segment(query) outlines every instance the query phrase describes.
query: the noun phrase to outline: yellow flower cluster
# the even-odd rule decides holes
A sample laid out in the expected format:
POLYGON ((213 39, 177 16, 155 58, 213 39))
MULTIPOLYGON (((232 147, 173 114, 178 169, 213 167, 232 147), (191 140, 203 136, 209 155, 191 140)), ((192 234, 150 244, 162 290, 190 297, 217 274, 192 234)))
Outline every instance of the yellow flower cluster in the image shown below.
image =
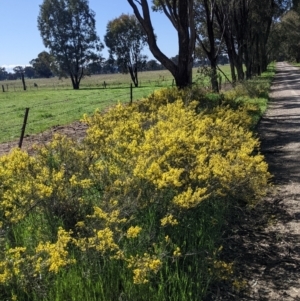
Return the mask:
POLYGON ((77 239, 74 243, 84 252, 88 249, 94 249, 101 253, 102 255, 108 252, 110 252, 119 251, 119 247, 115 242, 114 237, 114 233, 110 228, 106 227, 105 229, 99 230, 94 229, 94 235, 90 237, 86 237, 77 239))
POLYGON ((52 243, 48 242, 44 243, 40 243, 36 248, 36 254, 39 256, 36 262, 35 271, 37 273, 42 273, 42 268, 47 267, 50 272, 57 273, 61 267, 65 267, 67 265, 76 263, 76 260, 69 258, 68 245, 72 240, 71 236, 72 232, 68 232, 60 227, 58 230, 57 239, 56 243, 52 243))
POLYGON ((171 225, 173 226, 178 224, 178 222, 176 218, 173 218, 175 217, 171 214, 168 214, 168 215, 161 219, 161 224, 162 226, 171 225))
POLYGON ((131 256, 128 260, 127 258, 128 263, 128 267, 132 269, 133 271, 133 280, 135 284, 144 284, 150 281, 149 280, 148 278, 152 272, 153 273, 156 274, 160 269, 162 265, 162 261, 158 258, 155 255, 151 256, 147 253, 143 253, 145 254, 142 256, 136 255, 135 257, 131 256))
POLYGON ((180 248, 178 247, 177 246, 173 253, 173 256, 176 257, 180 257, 182 255, 181 252, 180 248))
POLYGON ((14 277, 23 277, 21 270, 22 266, 26 263, 26 259, 24 255, 26 251, 26 247, 14 247, 16 248, 11 248, 6 251, 5 250, 4 259, 0 261, 0 284, 4 284, 14 277))
POLYGON ((24 218, 29 210, 38 203, 41 199, 50 197, 53 191, 51 187, 47 185, 45 180, 48 176, 48 171, 46 167, 37 166, 35 157, 30 157, 27 153, 15 148, 10 154, 0 157, 0 211, 5 216, 5 220, 1 221, 16 223, 24 218))
POLYGON ((213 264, 215 271, 216 269, 215 275, 219 276, 217 277, 223 280, 227 280, 233 273, 233 263, 226 263, 225 261, 219 260, 215 260, 213 264))
POLYGON ((127 237, 130 238, 136 238, 139 234, 141 232, 142 228, 138 226, 131 226, 127 231, 127 237))
POLYGON ((100 219, 104 221, 106 226, 108 226, 114 224, 119 224, 124 223, 126 222, 126 218, 120 218, 120 210, 118 209, 111 209, 108 213, 98 206, 94 206, 94 214, 92 215, 88 215, 87 217, 96 219, 100 219))

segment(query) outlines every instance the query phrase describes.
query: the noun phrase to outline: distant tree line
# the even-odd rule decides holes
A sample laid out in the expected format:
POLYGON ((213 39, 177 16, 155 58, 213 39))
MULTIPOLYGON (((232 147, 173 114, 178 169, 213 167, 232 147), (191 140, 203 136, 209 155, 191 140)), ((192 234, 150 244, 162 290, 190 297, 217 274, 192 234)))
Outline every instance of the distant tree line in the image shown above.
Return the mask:
MULTIPOLYGON (((13 72, 9 72, 3 67, 2 69, 0 66, 0 80, 16 80, 21 79, 21 74, 24 74, 25 77, 30 79, 37 78, 49 78, 59 76, 59 74, 53 67, 54 59, 48 52, 44 51, 39 54, 37 58, 32 60, 29 62, 30 66, 22 67, 24 66, 17 66, 13 68, 13 72)), ((114 60, 110 59, 105 59, 98 62, 93 62, 87 65, 87 67, 84 71, 86 75, 108 74, 121 73, 125 70, 120 69, 114 60)), ((151 71, 166 70, 166 68, 162 65, 155 59, 151 59, 145 61, 142 67, 138 71, 151 71)), ((209 65, 209 60, 205 57, 200 57, 195 59, 193 66, 196 67, 205 66, 209 65)), ((228 64, 229 62, 227 55, 220 55, 218 61, 220 65, 228 64)), ((178 56, 173 57, 169 58, 176 63, 178 60, 178 56)))
MULTIPOLYGON (((38 58, 34 59, 29 62, 30 66, 22 67, 24 66, 17 66, 13 68, 13 72, 6 71, 6 68, 0 66, 0 80, 16 80, 21 79, 21 74, 24 74, 25 77, 30 79, 33 78, 49 78, 61 75, 52 67, 51 60, 43 60, 47 57, 50 58, 50 54, 46 51, 42 51, 38 56, 38 58)), ((84 74, 87 75, 105 74, 122 73, 123 71, 117 66, 116 62, 107 59, 100 62, 95 62, 88 64, 84 70, 84 74)), ((139 71, 146 71, 165 70, 165 67, 159 64, 156 60, 152 59, 146 61, 143 66, 139 71)))
POLYGON ((284 12, 272 25, 269 43, 268 44, 270 57, 274 60, 283 61, 292 61, 300 63, 300 0, 294 0, 292 8, 284 12))

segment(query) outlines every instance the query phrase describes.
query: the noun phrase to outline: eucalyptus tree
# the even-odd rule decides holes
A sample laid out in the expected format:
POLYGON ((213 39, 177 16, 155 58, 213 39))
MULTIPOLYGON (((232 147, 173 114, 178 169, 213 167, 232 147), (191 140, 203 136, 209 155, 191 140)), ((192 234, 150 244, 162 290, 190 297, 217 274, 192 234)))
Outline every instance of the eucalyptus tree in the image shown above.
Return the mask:
POLYGON ((276 19, 274 21, 271 26, 270 35, 267 46, 267 53, 268 61, 273 60, 288 60, 300 62, 300 54, 299 50, 300 44, 300 36, 299 32, 300 24, 300 11, 299 0, 294 0, 290 1, 288 0, 280 4, 276 19))
POLYGON ((103 46, 99 38, 96 33, 95 18, 95 13, 89 7, 88 0, 44 0, 40 7, 40 12, 38 18, 38 27, 45 47, 49 49, 51 54, 55 59, 55 66, 58 70, 60 76, 70 76, 72 83, 74 89, 79 89, 81 79, 84 75, 84 70, 93 60, 98 60, 103 46))
POLYGON ((291 5, 291 0, 218 0, 215 12, 217 21, 225 43, 230 61, 232 76, 235 80, 235 70, 237 71, 237 80, 243 80, 245 76, 244 69, 244 64, 246 67, 246 78, 250 78, 254 74, 259 74, 265 70, 268 64, 268 52, 267 47, 272 25, 279 16, 283 12, 291 5))
POLYGON ((300 34, 299 30, 300 26, 300 8, 296 8, 292 10, 283 15, 280 22, 277 26, 278 32, 282 42, 281 43, 283 48, 282 51, 286 60, 300 62, 300 34))
POLYGON ((14 71, 16 76, 21 79, 23 74, 24 74, 24 67, 20 66, 16 66, 13 68, 13 72, 14 71))
POLYGON ((32 66, 34 68, 35 74, 37 77, 48 78, 52 76, 53 76, 53 70, 50 69, 53 68, 54 62, 55 61, 53 56, 51 56, 48 52, 44 51, 42 51, 42 52, 38 54, 37 58, 33 59, 29 62, 32 66))
POLYGON ((33 67, 31 66, 26 66, 24 69, 24 75, 28 78, 34 78, 35 74, 35 71, 33 67))
POLYGON ((106 32, 104 39, 105 43, 109 50, 110 59, 117 62, 116 64, 121 72, 130 74, 132 80, 135 86, 138 87, 138 71, 141 71, 145 67, 147 56, 143 55, 142 51, 147 42, 147 37, 140 23, 134 15, 122 14, 121 16, 108 22, 106 32))
POLYGON ((4 67, 0 67, 0 81, 3 80, 7 79, 8 75, 8 73, 4 67))
POLYGON ((177 32, 178 42, 178 62, 176 63, 166 56, 161 50, 158 45, 151 19, 149 1, 145 0, 127 0, 130 5, 133 9, 135 15, 142 26, 147 36, 147 42, 153 55, 164 67, 170 71, 174 78, 177 86, 181 88, 188 86, 192 83, 192 72, 194 51, 195 47, 196 35, 194 12, 194 0, 157 0, 151 1, 152 7, 155 11, 160 11, 164 13, 171 23, 177 32))
MULTIPOLYGON (((247 41, 247 45, 245 51, 245 55, 248 49, 248 60, 246 56, 247 77, 251 77, 252 73, 255 75, 265 71, 270 61, 270 58, 268 48, 268 43, 270 38, 271 30, 274 24, 282 14, 289 10, 293 2, 289 0, 268 0, 262 1, 256 0, 252 0, 251 7, 251 18, 249 24, 249 36, 247 41)), ((280 47, 278 43, 277 47, 280 47)), ((280 43, 280 40, 277 41, 280 43)))
POLYGON ((222 38, 217 38, 215 15, 216 6, 218 0, 196 0, 195 11, 195 22, 197 31, 196 34, 196 38, 199 44, 202 48, 208 59, 210 63, 210 72, 211 86, 213 91, 219 92, 218 82, 217 75, 217 63, 218 57, 220 53, 222 38))

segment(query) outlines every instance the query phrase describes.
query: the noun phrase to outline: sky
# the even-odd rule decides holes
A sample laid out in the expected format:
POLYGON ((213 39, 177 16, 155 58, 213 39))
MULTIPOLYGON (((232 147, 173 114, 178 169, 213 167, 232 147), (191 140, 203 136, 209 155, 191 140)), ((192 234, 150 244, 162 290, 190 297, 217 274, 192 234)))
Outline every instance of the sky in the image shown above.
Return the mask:
MULTIPOLYGON (((11 71, 14 66, 30 66, 29 62, 33 59, 37 58, 38 54, 45 50, 50 51, 44 47, 37 25, 37 19, 39 14, 40 6, 44 0, 0 0, 0 67, 5 67, 7 71, 11 71)), ((107 23, 111 20, 118 17, 123 13, 128 14, 133 14, 133 10, 126 0, 89 0, 89 5, 96 15, 96 27, 97 33, 103 43, 106 30, 107 23)), ((177 54, 178 50, 177 40, 175 31, 168 19, 161 13, 152 13, 152 19, 153 25, 157 38, 158 45, 162 51, 169 57, 173 57, 177 54)), ((147 46, 143 52, 148 56, 148 59, 154 59, 147 46)), ((106 46, 102 53, 105 58, 108 58, 108 53, 106 46)))

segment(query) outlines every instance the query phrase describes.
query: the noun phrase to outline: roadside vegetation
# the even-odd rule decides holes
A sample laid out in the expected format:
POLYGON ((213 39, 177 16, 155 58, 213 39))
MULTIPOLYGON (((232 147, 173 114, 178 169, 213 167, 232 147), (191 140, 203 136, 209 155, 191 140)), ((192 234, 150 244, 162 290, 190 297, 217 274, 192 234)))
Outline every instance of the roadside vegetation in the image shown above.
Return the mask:
POLYGON ((263 76, 238 84, 232 89, 220 94, 209 92, 201 85, 182 90, 172 87, 159 89, 131 104, 120 102, 104 113, 99 110, 81 117, 88 126, 86 138, 80 143, 62 136, 56 136, 50 144, 36 147, 35 155, 31 156, 18 148, 0 158, 0 222, 1 232, 0 269, 0 299, 25 301, 80 300, 92 301, 135 300, 173 300, 184 301, 203 300, 213 284, 224 281, 240 290, 243 285, 243 279, 236 278, 234 262, 222 261, 222 234, 235 208, 255 205, 266 193, 270 177, 267 165, 259 151, 259 142, 253 130, 267 106, 268 92, 275 67, 271 65, 263 76))

